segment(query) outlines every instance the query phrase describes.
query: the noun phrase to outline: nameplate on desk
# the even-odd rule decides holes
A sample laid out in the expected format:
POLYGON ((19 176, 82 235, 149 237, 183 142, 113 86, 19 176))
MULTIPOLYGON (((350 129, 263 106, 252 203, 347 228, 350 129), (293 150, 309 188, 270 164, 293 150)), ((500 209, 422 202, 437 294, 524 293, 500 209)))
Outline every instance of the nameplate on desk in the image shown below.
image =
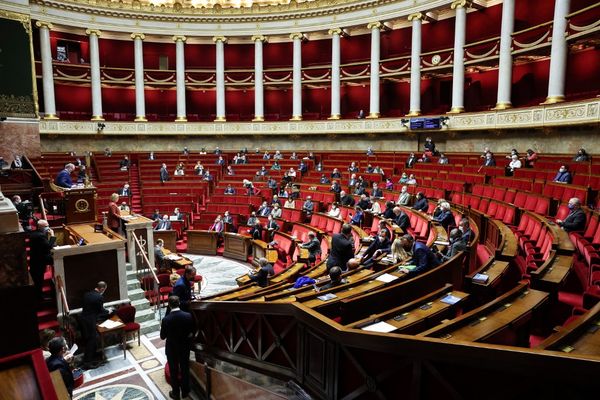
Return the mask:
POLYGON ((406 312, 405 313, 398 315, 393 318, 393 320, 398 321, 400 321, 406 319, 409 314, 410 313, 406 312))
POLYGON ((427 310, 432 308, 432 304, 433 303, 429 302, 425 304, 424 304, 419 307, 419 309, 423 310, 427 310))
POLYGON ((398 277, 387 273, 384 273, 376 278, 375 280, 387 283, 391 282, 397 279, 398 279, 398 277))
POLYGON ((338 297, 334 294, 332 293, 328 293, 317 297, 317 299, 321 300, 322 301, 328 301, 336 298, 338 297))
POLYGON ((361 328, 361 330, 374 332, 387 333, 391 332, 397 329, 396 327, 388 323, 382 321, 365 327, 361 328))
POLYGON ((455 304, 461 300, 462 299, 458 297, 451 294, 449 294, 440 300, 440 301, 447 304, 451 305, 455 304))
POLYGON ((489 278, 489 276, 485 274, 478 273, 473 276, 472 281, 474 283, 484 284, 488 282, 489 278))

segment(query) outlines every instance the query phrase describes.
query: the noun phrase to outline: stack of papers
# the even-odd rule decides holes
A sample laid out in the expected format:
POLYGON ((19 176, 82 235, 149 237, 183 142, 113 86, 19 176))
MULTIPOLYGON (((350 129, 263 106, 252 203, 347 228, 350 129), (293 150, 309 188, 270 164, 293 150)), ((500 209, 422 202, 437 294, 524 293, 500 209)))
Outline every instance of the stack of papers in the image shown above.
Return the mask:
POLYGON ((382 321, 362 328, 360 329, 362 330, 374 332, 388 333, 393 331, 397 329, 396 327, 388 323, 382 321))
POLYGON ((398 277, 387 273, 384 273, 376 278, 377 281, 382 281, 380 282, 388 283, 398 279, 398 277))
POLYGON ((476 283, 480 283, 483 284, 487 282, 490 276, 483 274, 478 273, 474 275, 472 279, 472 282, 476 283))
POLYGON ((333 299, 337 297, 335 294, 331 293, 329 293, 316 297, 320 300, 323 301, 327 301, 333 299))
POLYGON ((176 261, 181 259, 183 258, 175 254, 170 254, 164 257, 167 258, 165 259, 176 261))
POLYGON ((449 294, 440 300, 440 301, 447 304, 451 305, 455 304, 461 300, 462 299, 458 297, 451 294, 449 294))
POLYGON ((109 319, 105 321, 102 323, 98 326, 106 329, 113 329, 118 328, 124 325, 122 322, 116 321, 114 321, 109 319))

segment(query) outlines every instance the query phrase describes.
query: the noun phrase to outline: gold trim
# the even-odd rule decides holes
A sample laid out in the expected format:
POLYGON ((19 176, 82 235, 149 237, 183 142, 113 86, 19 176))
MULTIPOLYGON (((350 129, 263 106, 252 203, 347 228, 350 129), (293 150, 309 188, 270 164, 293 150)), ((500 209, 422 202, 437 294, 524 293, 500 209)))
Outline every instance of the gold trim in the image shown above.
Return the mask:
POLYGON ((454 107, 449 111, 448 110, 447 114, 459 114, 465 112, 465 111, 464 107, 454 107))
POLYGON ((135 117, 134 122, 147 122, 147 120, 145 116, 136 116, 136 119, 135 117))
POLYGON ((105 121, 105 120, 102 115, 98 116, 97 114, 96 116, 92 116, 91 121, 105 121))
POLYGON ((260 35, 253 35, 251 38, 252 41, 254 42, 259 41, 263 42, 267 42, 267 37, 259 34, 260 35))
POLYGON ((255 116, 252 120, 252 122, 263 122, 264 120, 264 116, 255 116))
POLYGON ((418 12, 416 13, 411 14, 407 17, 408 21, 418 20, 422 21, 425 17, 424 13, 418 12))
POLYGON ((382 23, 378 21, 374 21, 367 24, 367 28, 368 30, 377 29, 381 29, 383 25, 382 23))
POLYGON ((368 116, 365 118, 370 119, 378 119, 380 117, 380 113, 378 112, 370 112, 368 116))
POLYGON ((510 109, 512 108, 512 103, 510 102, 500 102, 496 104, 496 105, 492 110, 498 111, 510 109))
POLYGON ((57 115, 53 114, 46 114, 43 119, 46 120, 59 120, 59 117, 57 115))
POLYGON ((101 35, 101 31, 96 29, 86 29, 85 34, 86 32, 86 35, 96 34, 99 38, 101 35))
POLYGON ((214 120, 214 122, 226 122, 226 117, 222 116, 217 116, 214 120))
POLYGON ((328 120, 337 120, 341 119, 341 115, 339 114, 332 114, 329 118, 328 116, 328 120))
POLYGON ((132 33, 130 36, 132 40, 139 39, 144 40, 145 38, 145 34, 143 33, 132 33))
POLYGON ((561 95, 557 96, 548 96, 546 100, 542 103, 540 104, 545 105, 549 105, 554 104, 561 103, 565 101, 565 97, 564 95, 561 95))
POLYGON ((302 121, 302 116, 294 115, 296 116, 291 116, 293 117, 289 120, 292 121, 302 121))
POLYGON ((175 120, 175 122, 187 122, 187 118, 185 116, 183 117, 177 117, 175 120))
POLYGON ((183 35, 176 35, 172 37, 172 40, 176 42, 179 41, 181 41, 185 43, 187 39, 187 37, 183 35))
POLYGON ((303 40, 305 37, 303 33, 297 32, 295 33, 291 33, 289 36, 289 37, 291 40, 298 39, 303 40))
POLYGON ((49 22, 41 21, 36 21, 36 27, 40 28, 44 27, 50 30, 52 30, 53 26, 53 24, 49 22))
POLYGON ((223 36, 214 36, 212 39, 215 43, 219 41, 224 42, 222 43, 227 43, 227 37, 223 36))
POLYGON ((331 28, 333 29, 329 29, 328 32, 329 35, 335 35, 333 34, 341 35, 342 33, 343 32, 341 28, 331 28))
POLYGON ((461 8, 467 8, 471 6, 472 5, 472 1, 468 0, 454 0, 451 5, 451 9, 456 10, 454 9, 461 8))
POLYGON ((420 116, 421 114, 421 110, 410 110, 406 117, 413 117, 420 116))

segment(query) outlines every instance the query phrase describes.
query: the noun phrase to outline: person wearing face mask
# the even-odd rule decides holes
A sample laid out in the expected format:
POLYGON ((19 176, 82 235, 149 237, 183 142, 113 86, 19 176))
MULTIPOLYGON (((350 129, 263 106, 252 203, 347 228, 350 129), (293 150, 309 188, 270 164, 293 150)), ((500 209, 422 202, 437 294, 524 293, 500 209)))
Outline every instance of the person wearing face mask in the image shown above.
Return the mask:
POLYGON ((560 183, 570 184, 572 181, 572 176, 568 169, 567 165, 562 165, 559 170, 556 176, 554 177, 553 182, 560 183))
POLYGON ((403 172, 400 179, 399 179, 398 183, 401 184, 406 184, 406 183, 408 180, 408 174, 405 172, 403 172))
POLYGON ((388 236, 388 230, 379 230, 378 234, 375 239, 369 246, 363 255, 361 259, 361 263, 367 268, 371 267, 375 264, 378 259, 387 254, 391 251, 391 244, 390 240, 388 236))
POLYGON ((513 176, 516 169, 520 169, 522 167, 522 163, 519 159, 518 155, 514 154, 512 155, 511 156, 511 160, 507 167, 506 168, 506 176, 513 176))
POLYGON ((582 231, 585 229, 586 220, 586 216, 584 212, 581 208, 581 201, 577 198, 571 198, 568 203, 568 207, 570 211, 566 218, 563 220, 557 219, 556 222, 561 228, 567 232, 582 231))
POLYGON ((439 265, 440 262, 433 252, 426 244, 415 240, 411 235, 407 234, 400 238, 403 247, 407 252, 411 252, 412 256, 410 263, 416 266, 411 270, 402 267, 399 271, 411 277, 424 272, 439 265))
POLYGON ((43 289, 44 275, 47 265, 53 265, 53 258, 51 252, 52 248, 55 246, 56 240, 53 230, 49 227, 49 223, 45 220, 42 219, 37 221, 37 230, 31 233, 29 241, 30 249, 30 259, 29 263, 30 267, 30 273, 36 290, 36 294, 39 300, 43 299, 43 289))
POLYGON ((125 183, 122 188, 118 191, 118 195, 123 197, 127 197, 131 196, 131 194, 130 187, 128 183, 125 183))
POLYGON ((470 228, 470 224, 468 218, 462 218, 460 222, 459 223, 459 228, 457 228, 461 231, 462 235, 462 240, 466 243, 468 244, 474 236, 473 232, 470 228))
POLYGON ((462 233, 459 229, 455 228, 450 231, 449 238, 450 246, 446 248, 445 253, 438 253, 439 258, 443 261, 445 261, 453 257, 457 254, 462 251, 466 251, 467 247, 467 243, 462 239, 462 233))
POLYGON ((573 161, 580 162, 590 161, 589 160, 589 156, 585 150, 586 149, 580 148, 575 156, 574 155, 573 161))
POLYGON ((485 154, 483 166, 490 167, 494 167, 496 166, 496 162, 494 157, 492 153, 490 152, 488 152, 485 154))

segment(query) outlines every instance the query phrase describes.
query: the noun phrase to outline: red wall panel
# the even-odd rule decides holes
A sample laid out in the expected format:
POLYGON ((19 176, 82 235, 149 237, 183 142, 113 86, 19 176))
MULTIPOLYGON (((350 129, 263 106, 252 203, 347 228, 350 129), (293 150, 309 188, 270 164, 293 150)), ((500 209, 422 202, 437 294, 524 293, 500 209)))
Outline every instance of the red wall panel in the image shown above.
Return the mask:
POLYGON ((265 114, 268 118, 270 114, 279 116, 279 119, 291 119, 293 99, 293 93, 291 89, 280 89, 274 90, 264 90, 264 104, 265 114))
POLYGON ((174 120, 176 116, 176 90, 172 89, 151 89, 146 86, 145 95, 145 103, 146 113, 150 120, 153 119, 153 114, 164 120, 174 120))
POLYGON ((366 61, 370 60, 371 42, 371 34, 364 34, 362 35, 352 36, 346 37, 341 39, 340 47, 341 57, 341 62, 346 63, 360 61, 366 61))
MULTIPOLYGON (((134 68, 134 45, 133 40, 127 41, 122 40, 104 39, 101 37, 99 41, 99 45, 100 65, 105 66, 123 68, 134 68)), ((145 68, 149 68, 146 65, 145 68)))
POLYGON ((479 111, 488 110, 494 106, 495 106, 497 98, 498 76, 498 70, 494 69, 489 71, 469 73, 465 74, 465 107, 467 111, 479 111))
POLYGON ((524 106, 535 105, 544 101, 547 95, 549 76, 549 60, 545 60, 518 65, 514 65, 513 72, 512 101, 514 106, 524 106))
POLYGON ((191 69, 195 68, 200 69, 215 68, 215 60, 216 52, 214 44, 186 44, 185 48, 186 62, 186 68, 191 69))
POLYGON ((370 92, 370 87, 367 83, 366 85, 360 85, 356 86, 344 85, 342 88, 341 106, 342 116, 345 118, 356 118, 361 108, 367 116, 369 112, 370 92))
POLYGON ((383 59, 403 55, 410 54, 411 41, 412 35, 412 28, 406 28, 404 29, 398 29, 382 32, 380 40, 381 52, 381 58, 383 59))
POLYGON ((188 90, 186 94, 187 100, 187 113, 193 115, 197 115, 199 120, 204 121, 213 120, 216 113, 216 92, 213 90, 188 90))
POLYGON ((239 120, 252 120, 254 113, 254 90, 226 90, 225 100, 225 104, 227 119, 232 121, 239 120))
POLYGON ((285 67, 293 67, 293 43, 289 42, 285 42, 283 43, 265 43, 263 46, 263 64, 264 68, 285 67))
POLYGON ((76 86, 66 85, 55 82, 55 96, 56 108, 59 113, 67 111, 85 113, 91 115, 91 88, 88 86, 76 86))
POLYGON ((302 66, 330 64, 331 62, 331 39, 327 37, 327 39, 307 41, 302 44, 302 66))
POLYGON ((566 77, 566 96, 572 98, 592 97, 596 95, 600 92, 600 78, 598 74, 598 67, 600 64, 600 50, 596 49, 590 49, 580 52, 572 52, 569 56, 568 67, 566 77))
POLYGON ((135 106, 135 87, 129 87, 119 88, 117 87, 102 87, 103 112, 108 113, 122 113, 135 114, 136 111, 135 106))
POLYGON ((159 60, 162 55, 168 57, 168 69, 173 70, 176 68, 176 52, 175 43, 165 43, 147 42, 145 41, 143 45, 144 61, 144 69, 159 69, 159 60))
MULTIPOLYGON (((311 88, 303 87, 303 114, 315 114, 315 116, 319 115, 325 117, 330 115, 331 96, 329 88, 311 88)), ((309 115, 307 119, 315 118, 309 115)))
MULTIPOLYGON (((423 24, 422 29, 422 52, 426 52, 453 47, 454 39, 454 29, 455 25, 454 18, 450 18, 431 23, 423 24)), ((469 17, 467 17, 467 27, 469 23, 469 17)), ((410 41, 408 45, 410 49, 410 41)))
POLYGON ((467 22, 466 43, 474 42, 485 39, 497 36, 500 36, 501 30, 502 5, 497 5, 481 10, 467 13, 467 22))
MULTIPOLYGON (((241 68, 252 69, 254 68, 254 43, 250 44, 225 44, 224 49, 224 55, 225 69, 237 69, 241 68)), ((263 57, 264 60, 264 54, 263 57)))
POLYGON ((552 20, 554 11, 554 0, 538 0, 534 1, 528 0, 515 0, 515 31, 521 30, 533 26, 552 20))

